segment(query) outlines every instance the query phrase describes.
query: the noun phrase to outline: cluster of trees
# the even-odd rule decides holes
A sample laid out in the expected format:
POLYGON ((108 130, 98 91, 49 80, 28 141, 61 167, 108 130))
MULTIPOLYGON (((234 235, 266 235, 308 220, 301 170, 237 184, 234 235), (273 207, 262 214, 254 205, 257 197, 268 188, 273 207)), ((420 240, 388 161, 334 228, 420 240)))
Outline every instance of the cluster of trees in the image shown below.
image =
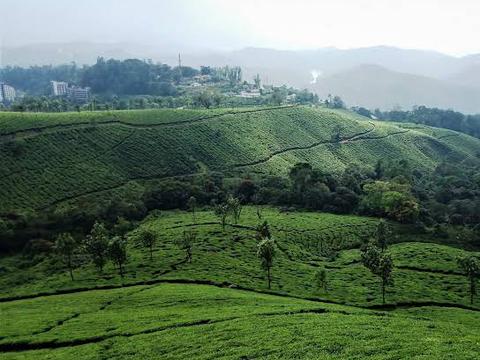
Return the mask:
MULTIPOLYGON (((87 262, 92 262, 101 274, 109 260, 117 269, 122 278, 125 274, 125 265, 128 259, 128 244, 133 243, 145 249, 152 261, 155 246, 158 241, 158 234, 150 229, 141 227, 135 230, 135 224, 128 220, 134 218, 138 219, 146 215, 146 211, 140 216, 132 204, 126 205, 117 201, 106 210, 102 222, 95 220, 86 234, 62 232, 55 239, 54 249, 61 257, 73 281, 74 277, 73 271, 76 267, 87 262), (120 214, 128 218, 117 217, 120 214)), ((380 220, 375 236, 361 247, 361 262, 371 273, 379 278, 383 304, 385 303, 387 287, 394 285, 393 274, 394 266, 392 256, 387 250, 393 234, 386 220, 380 220)), ((225 188, 216 188, 210 184, 215 196, 211 197, 210 207, 218 217, 218 223, 224 231, 229 219, 234 227, 240 220, 244 203, 258 203, 258 189, 252 179, 246 179, 240 183, 236 190, 237 197, 225 195, 225 188)), ((256 252, 261 267, 265 272, 267 287, 271 289, 272 273, 278 248, 277 241, 273 238, 268 221, 262 221, 261 211, 257 211, 259 224, 255 230, 257 243, 256 252)), ((170 187, 167 193, 157 193, 154 197, 160 196, 162 208, 172 208, 168 196, 179 196, 182 202, 177 203, 172 206, 190 210, 192 217, 192 224, 196 224, 196 211, 208 198, 197 192, 195 196, 189 196, 191 188, 183 186, 183 190, 170 187), (176 191, 186 191, 181 193, 176 191)), ((315 174, 316 170, 305 164, 297 164, 291 172, 292 191, 307 191, 311 177, 325 186, 330 181, 321 174, 315 174)), ((459 267, 468 279, 470 298, 472 304, 477 291, 476 285, 480 276, 480 259, 472 254, 458 259, 459 267)), ((197 241, 197 234, 192 227, 187 227, 175 241, 179 249, 185 253, 185 262, 192 262, 194 247, 197 241)), ((319 268, 313 274, 312 282, 315 289, 326 291, 329 277, 326 268, 319 268)), ((396 198, 394 189, 388 189, 389 197, 396 198)), ((378 168, 387 173, 393 171, 388 167, 382 168, 379 164, 378 168)), ((387 181, 381 181, 382 191, 387 181)), ((377 180, 365 184, 374 184, 377 180)), ((75 221, 81 220, 75 216, 75 221)), ((364 195, 369 198, 370 194, 364 195)))
MULTIPOLYGON (((133 229, 120 226, 116 226, 109 231, 104 223, 95 222, 89 234, 83 237, 83 241, 78 241, 69 233, 62 233, 57 236, 54 246, 54 250, 61 258, 70 275, 72 282, 74 278, 73 272, 76 267, 89 262, 94 264, 100 274, 103 273, 104 268, 109 260, 117 268, 122 279, 125 274, 125 264, 127 261, 128 242, 133 242, 138 246, 148 250, 150 261, 153 261, 153 250, 158 239, 157 235, 154 231, 147 229, 141 229, 133 233, 129 239, 126 232, 133 229)), ((192 250, 197 238, 196 232, 192 230, 184 230, 181 237, 174 242, 181 250, 185 252, 185 261, 190 263, 192 260, 192 250)))
POLYGON ((355 107, 351 109, 363 116, 369 117, 373 116, 381 120, 399 122, 421 124, 436 127, 449 129, 465 133, 475 137, 480 137, 480 115, 467 115, 451 110, 446 110, 435 108, 429 108, 425 106, 417 106, 410 110, 403 110, 397 109, 389 111, 381 111, 378 109, 371 111, 363 107, 355 107))

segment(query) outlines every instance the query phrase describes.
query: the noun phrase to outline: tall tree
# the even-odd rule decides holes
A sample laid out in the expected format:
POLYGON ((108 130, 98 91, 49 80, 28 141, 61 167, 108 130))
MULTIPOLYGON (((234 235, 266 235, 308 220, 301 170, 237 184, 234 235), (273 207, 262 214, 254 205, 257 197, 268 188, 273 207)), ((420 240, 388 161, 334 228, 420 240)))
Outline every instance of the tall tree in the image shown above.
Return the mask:
POLYGON ((262 269, 264 269, 267 273, 267 277, 268 289, 271 289, 271 269, 273 265, 273 261, 275 256, 275 243, 273 239, 263 239, 258 245, 257 251, 257 255, 260 259, 262 269))
POLYGON ((105 264, 107 260, 109 239, 108 232, 104 225, 98 222, 95 222, 89 235, 87 235, 84 243, 85 251, 90 257, 93 262, 101 273, 105 264))
POLYGON ((157 238, 156 234, 151 230, 148 229, 140 231, 136 236, 136 239, 139 244, 144 247, 149 249, 150 256, 150 260, 153 260, 153 248, 156 242, 157 238))
POLYGON ((242 209, 242 205, 239 199, 234 197, 230 196, 227 200, 228 211, 230 212, 233 218, 235 224, 237 224, 240 218, 242 209))
POLYGON ((378 224, 376 234, 377 243, 380 248, 383 251, 381 252, 385 251, 388 245, 388 237, 390 232, 388 226, 388 225, 384 219, 381 219, 378 224))
POLYGON ((374 243, 371 242, 362 248, 361 259, 364 266, 372 272, 376 276, 380 277, 381 281, 382 303, 385 304, 385 299, 386 287, 389 285, 393 285, 393 279, 392 275, 393 267, 393 262, 390 254, 381 251, 374 243))
POLYGON ((55 249, 63 258, 63 260, 69 271, 72 282, 74 279, 73 273, 75 252, 78 247, 78 243, 74 239, 71 234, 67 233, 62 233, 56 238, 55 245, 55 249))
POLYGON ((184 231, 181 238, 177 239, 176 243, 179 248, 185 251, 186 257, 186 261, 189 263, 193 262, 192 261, 192 251, 195 241, 196 243, 197 234, 196 232, 189 230, 191 231, 184 230, 184 231))
POLYGON ((123 279, 124 275, 124 270, 123 266, 127 259, 127 242, 126 238, 118 236, 114 236, 111 240, 108 247, 108 254, 113 263, 118 267, 120 275, 123 279))
POLYGON ((195 214, 197 206, 197 201, 195 197, 193 196, 191 196, 188 200, 187 205, 189 209, 192 213, 193 224, 194 222, 195 224, 196 220, 195 214))
POLYGON ((267 221, 265 220, 264 222, 258 225, 256 229, 257 235, 257 239, 261 240, 264 239, 269 239, 271 238, 271 234, 269 225, 267 221))
POLYGON ((470 284, 470 303, 473 304, 474 297, 477 293, 477 289, 476 286, 477 280, 480 276, 480 259, 477 257, 472 255, 468 255, 459 259, 458 258, 458 263, 465 275, 468 279, 470 284))
POLYGON ((219 204, 214 207, 214 211, 215 215, 219 218, 222 228, 223 232, 225 229, 227 218, 229 214, 229 206, 226 204, 219 204))

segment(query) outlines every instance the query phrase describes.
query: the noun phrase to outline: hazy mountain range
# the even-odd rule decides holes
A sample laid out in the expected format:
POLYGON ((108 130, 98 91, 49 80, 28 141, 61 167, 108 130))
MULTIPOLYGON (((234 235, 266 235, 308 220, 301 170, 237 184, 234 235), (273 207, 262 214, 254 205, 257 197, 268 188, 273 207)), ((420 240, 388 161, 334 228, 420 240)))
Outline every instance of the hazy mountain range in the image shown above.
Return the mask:
MULTIPOLYGON (((289 51, 259 48, 247 48, 235 51, 182 51, 182 64, 197 67, 201 65, 219 66, 226 65, 240 65, 244 70, 244 77, 249 80, 258 72, 265 83, 280 85, 285 84, 301 88, 308 88, 315 91, 323 98, 329 93, 342 96, 349 106, 359 105, 371 108, 391 109, 398 106, 406 109, 416 105, 423 105, 454 109, 469 113, 480 113, 480 54, 461 57, 455 57, 431 51, 411 50, 383 46, 344 50, 333 48, 324 48, 316 50, 289 51)), ((74 61, 80 64, 89 64, 94 62, 98 56, 122 59, 135 57, 158 61, 174 65, 178 60, 178 51, 170 46, 146 46, 131 44, 112 44, 68 43, 66 44, 41 44, 3 49, 2 58, 2 65, 60 64, 74 61)))

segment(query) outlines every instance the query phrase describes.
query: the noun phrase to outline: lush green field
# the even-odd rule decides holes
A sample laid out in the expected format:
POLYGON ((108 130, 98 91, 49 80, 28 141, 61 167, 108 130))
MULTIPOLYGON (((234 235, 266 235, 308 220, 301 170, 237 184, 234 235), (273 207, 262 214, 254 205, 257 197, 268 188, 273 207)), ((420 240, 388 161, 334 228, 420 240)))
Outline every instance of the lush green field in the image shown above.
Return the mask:
POLYGON ((132 186, 141 186, 145 181, 168 177, 218 171, 229 174, 235 174, 254 171, 263 173, 284 174, 297 162, 309 162, 314 166, 332 172, 340 172, 350 165, 373 166, 378 159, 398 159, 400 153, 417 170, 430 170, 442 160, 462 161, 467 160, 478 161, 476 155, 480 140, 463 135, 447 137, 440 131, 427 132, 425 127, 408 129, 389 123, 373 122, 352 113, 321 108, 285 107, 233 110, 159 110, 53 114, 0 114, 0 211, 38 209, 67 200, 104 191, 122 191, 132 186), (337 131, 341 137, 339 142, 334 138, 337 131))
POLYGON ((112 290, 94 291, 24 300, 0 304, 0 308, 5 320, 0 330, 2 359, 183 359, 249 359, 253 358, 352 359, 374 358, 379 359, 405 358, 414 359, 474 359, 478 353, 479 326, 480 313, 464 310, 420 307, 392 312, 382 312, 229 289, 221 289, 211 286, 176 284, 162 284, 154 286, 141 286, 112 290))
MULTIPOLYGON (((131 243, 129 249, 129 259, 126 278, 122 281, 113 267, 108 268, 100 277, 92 265, 86 265, 76 271, 76 280, 72 282, 58 259, 48 258, 32 265, 20 255, 1 259, 0 286, 3 298, 75 289, 126 284, 141 284, 147 281, 175 280, 204 281, 237 285, 245 288, 266 291, 265 274, 260 270, 256 252, 257 242, 254 229, 258 222, 255 207, 245 207, 239 225, 231 224, 223 231, 212 211, 198 212, 195 225, 189 212, 168 211, 148 218, 131 236, 143 228, 152 230, 159 235, 159 241, 154 250, 154 260, 150 261, 145 250, 131 243), (186 263, 184 254, 175 244, 185 229, 193 229, 199 234, 193 250, 193 263, 186 263)), ((271 224, 273 236, 277 239, 278 251, 273 270, 273 291, 308 298, 313 297, 341 303, 365 306, 381 304, 377 279, 360 264, 359 246, 374 235, 378 220, 364 217, 313 213, 283 213, 271 208, 263 208, 263 219, 271 224), (329 283, 327 292, 315 288, 312 279, 314 272, 320 267, 325 267, 328 272, 329 283)), ((394 273, 395 286, 387 290, 388 303, 409 303, 430 302, 468 305, 467 281, 461 274, 456 264, 457 258, 466 252, 460 249, 434 243, 437 239, 428 235, 420 236, 399 226, 399 235, 391 236, 391 249, 396 267, 394 273)))
POLYGON ((53 257, 31 260, 19 255, 0 259, 0 310, 2 321, 0 329, 0 355, 4 359, 135 358, 154 358, 179 359, 187 357, 205 359, 228 358, 326 358, 359 359, 369 357, 377 359, 406 358, 431 359, 446 358, 471 359, 478 350, 480 310, 480 302, 477 298, 472 308, 469 304, 468 285, 455 260, 467 251, 435 242, 439 240, 429 235, 419 236, 404 226, 392 224, 396 233, 389 248, 394 260, 394 286, 387 288, 387 307, 382 306, 378 279, 361 265, 358 246, 373 235, 379 220, 372 218, 301 212, 285 213, 272 208, 262 208, 262 220, 267 220, 278 246, 273 268, 272 290, 267 290, 265 274, 260 268, 256 253, 257 241, 254 228, 259 222, 255 207, 245 207, 238 224, 229 223, 224 232, 212 211, 197 212, 195 224, 191 213, 179 211, 155 212, 130 234, 130 239, 143 228, 153 230, 159 238, 150 261, 148 251, 129 241, 126 277, 122 280, 111 264, 100 276, 90 263, 74 270, 75 280, 71 281, 62 263, 53 257), (185 261, 185 254, 174 243, 186 228, 198 233, 191 264, 185 261), (327 290, 315 288, 312 277, 318 267, 327 269, 327 290), (326 255, 325 248, 333 249, 326 255))

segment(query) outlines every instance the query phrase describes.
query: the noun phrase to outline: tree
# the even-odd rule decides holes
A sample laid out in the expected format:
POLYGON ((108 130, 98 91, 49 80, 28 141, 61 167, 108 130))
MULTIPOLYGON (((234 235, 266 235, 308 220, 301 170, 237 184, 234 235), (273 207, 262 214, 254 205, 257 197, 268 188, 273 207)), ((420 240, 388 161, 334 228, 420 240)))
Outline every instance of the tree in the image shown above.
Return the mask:
POLYGON ((381 219, 377 227, 376 234, 377 243, 383 253, 386 250, 388 243, 389 230, 388 225, 384 219, 381 219))
POLYGON ((186 255, 186 261, 190 263, 192 262, 192 250, 197 236, 196 232, 184 230, 182 237, 177 240, 176 243, 179 248, 185 251, 186 255))
POLYGON ((286 89, 282 87, 283 88, 275 88, 272 95, 271 94, 270 100, 273 104, 279 106, 285 101, 287 97, 287 93, 286 89))
POLYGON ((261 240, 264 239, 270 239, 271 237, 270 228, 268 222, 265 220, 263 223, 258 225, 256 229, 257 235, 257 239, 261 240))
POLYGON ((212 91, 204 90, 193 96, 193 101, 196 106, 202 106, 208 109, 214 104, 213 94, 212 91))
POLYGON ((320 268, 315 271, 313 275, 313 282, 316 289, 323 289, 326 293, 327 289, 327 272, 325 268, 320 268))
POLYGON ((235 224, 237 224, 239 219, 240 219, 242 209, 242 205, 239 199, 234 197, 230 196, 227 200, 228 211, 230 212, 233 218, 235 224))
POLYGON ((127 259, 127 242, 125 238, 119 236, 115 236, 110 240, 108 248, 108 254, 113 263, 118 267, 120 275, 123 279, 124 275, 124 271, 123 266, 127 259))
POLYGON ((197 201, 195 197, 193 196, 191 196, 188 200, 187 205, 189 209, 192 213, 193 224, 194 223, 196 222, 195 213, 197 206, 197 201))
POLYGON ((78 247, 77 243, 72 236, 68 233, 62 233, 56 238, 55 245, 55 249, 63 258, 63 260, 69 271, 72 282, 74 279, 73 273, 74 263, 74 258, 75 252, 78 247))
POLYGON ((362 211, 368 214, 380 216, 386 216, 394 220, 405 223, 414 221, 418 216, 420 208, 416 199, 412 196, 410 184, 401 183, 394 181, 374 181, 363 186, 364 194, 362 198, 360 206, 362 211))
POLYGON ((267 274, 268 289, 271 289, 271 269, 273 265, 273 261, 275 256, 275 243, 273 239, 263 239, 258 245, 257 251, 257 255, 260 259, 262 269, 266 270, 267 274))
POLYGON ((222 228, 223 232, 225 230, 226 222, 227 218, 229 214, 229 206, 226 204, 219 204, 214 207, 214 212, 216 216, 220 219, 220 221, 222 228))
POLYGON ((154 246, 157 239, 156 235, 153 231, 149 230, 141 230, 137 235, 136 239, 139 244, 144 247, 149 249, 150 256, 150 260, 153 260, 153 246, 154 246))
POLYGON ((392 275, 393 267, 393 262, 390 254, 386 253, 382 253, 381 251, 374 243, 370 242, 362 250, 361 259, 364 266, 368 269, 375 275, 381 278, 382 303, 385 304, 385 297, 386 287, 389 285, 393 285, 393 279, 392 275))
POLYGON ((477 293, 476 283, 478 278, 480 277, 480 259, 477 257, 472 255, 468 255, 458 259, 458 263, 465 275, 468 279, 470 283, 470 303, 473 304, 474 297, 477 293))
POLYGON ((85 250, 90 257, 93 262, 101 273, 105 264, 107 260, 109 239, 108 238, 108 233, 105 227, 102 223, 95 222, 90 233, 86 238, 84 244, 85 250))

